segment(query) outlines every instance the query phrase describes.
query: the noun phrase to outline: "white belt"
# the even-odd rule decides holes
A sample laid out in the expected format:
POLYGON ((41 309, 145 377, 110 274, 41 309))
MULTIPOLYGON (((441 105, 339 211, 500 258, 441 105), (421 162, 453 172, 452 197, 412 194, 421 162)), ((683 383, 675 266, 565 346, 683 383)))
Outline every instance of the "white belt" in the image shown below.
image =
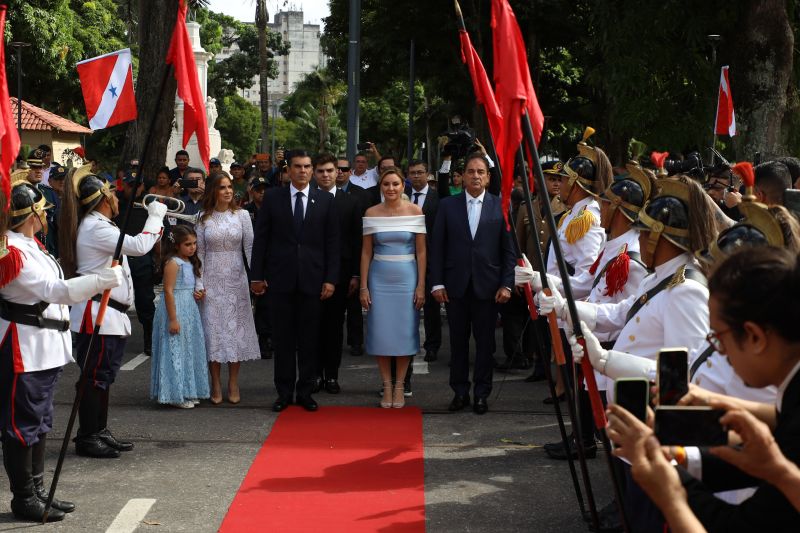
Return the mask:
POLYGON ((382 254, 374 254, 373 257, 376 261, 402 262, 414 261, 416 258, 415 254, 384 255, 382 254))

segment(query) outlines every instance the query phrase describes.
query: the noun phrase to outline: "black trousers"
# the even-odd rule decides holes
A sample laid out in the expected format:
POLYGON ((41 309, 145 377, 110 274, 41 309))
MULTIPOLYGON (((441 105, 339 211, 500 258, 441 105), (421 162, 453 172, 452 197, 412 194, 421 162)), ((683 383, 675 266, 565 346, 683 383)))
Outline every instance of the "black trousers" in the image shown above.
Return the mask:
POLYGON ((474 396, 485 398, 489 396, 492 390, 494 335, 497 312, 497 305, 493 299, 478 299, 470 287, 462 298, 450 296, 447 308, 451 348, 450 386, 457 395, 467 395, 470 389, 469 372, 469 339, 471 330, 475 341, 476 350, 473 375, 474 387, 474 396))
POLYGON ((10 335, 0 347, 0 439, 14 439, 24 446, 32 446, 38 442, 41 435, 49 432, 52 428, 54 387, 63 368, 59 367, 40 371, 15 373, 13 369, 13 358, 10 335))
POLYGON ((425 338, 423 348, 427 351, 439 352, 442 342, 442 326, 440 305, 435 299, 430 292, 426 290, 427 294, 423 309, 425 338))
POLYGON ((344 324, 348 301, 347 291, 349 286, 349 282, 337 284, 333 296, 321 302, 321 310, 320 329, 317 365, 317 372, 324 379, 338 379, 338 373, 342 358, 342 351, 344 339, 344 324))
POLYGON ((527 303, 517 293, 512 293, 511 299, 505 304, 500 306, 503 328, 503 345, 504 353, 508 359, 518 357, 531 358, 534 352, 534 340, 533 329, 529 321, 529 314, 527 303))
POLYGON ((359 297, 359 293, 357 290, 356 293, 347 299, 347 344, 350 346, 362 346, 364 343, 364 328, 363 323, 362 308, 359 297))
POLYGON ((263 342, 267 339, 272 337, 272 334, 269 317, 269 299, 267 295, 254 296, 254 321, 258 337, 260 342, 263 342))
POLYGON ((273 330, 274 363, 275 383, 279 397, 286 400, 292 400, 295 394, 300 398, 310 397, 317 373, 316 364, 321 306, 319 294, 307 295, 298 292, 282 293, 268 291, 270 319, 273 330))
POLYGON ((128 256, 128 262, 131 272, 132 281, 134 289, 134 300, 138 319, 148 333, 152 330, 152 325, 155 312, 155 296, 153 279, 155 271, 152 255, 149 251, 147 254, 139 257, 128 256))
POLYGON ((86 365, 85 371, 88 379, 87 386, 105 390, 109 388, 114 382, 122 363, 127 337, 115 335, 98 335, 86 360, 87 350, 92 333, 77 333, 73 335, 74 341, 74 351, 78 365, 82 368, 86 365))

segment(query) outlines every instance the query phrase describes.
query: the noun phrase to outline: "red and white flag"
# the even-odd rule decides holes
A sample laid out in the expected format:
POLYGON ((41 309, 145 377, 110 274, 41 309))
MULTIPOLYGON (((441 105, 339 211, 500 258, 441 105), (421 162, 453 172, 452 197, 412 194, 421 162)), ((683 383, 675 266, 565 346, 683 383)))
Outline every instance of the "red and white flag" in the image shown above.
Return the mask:
POLYGON ((132 58, 130 49, 124 49, 76 63, 86 107, 90 128, 94 130, 103 129, 138 118, 133 83, 132 66, 132 58))
MULTIPOLYGON (((4 33, 7 5, 0 5, 0 184, 5 197, 5 204, 1 208, 8 210, 10 203, 11 166, 20 149, 20 138, 11 111, 9 94, 5 66, 5 60, 4 33)), ((17 99, 17 105, 22 106, 21 102, 17 99)))
POLYGON ((729 79, 729 66, 723 66, 721 69, 720 83, 718 95, 718 102, 716 114, 715 130, 715 134, 722 135, 728 135, 732 137, 736 135, 736 124, 735 120, 734 107, 729 79))

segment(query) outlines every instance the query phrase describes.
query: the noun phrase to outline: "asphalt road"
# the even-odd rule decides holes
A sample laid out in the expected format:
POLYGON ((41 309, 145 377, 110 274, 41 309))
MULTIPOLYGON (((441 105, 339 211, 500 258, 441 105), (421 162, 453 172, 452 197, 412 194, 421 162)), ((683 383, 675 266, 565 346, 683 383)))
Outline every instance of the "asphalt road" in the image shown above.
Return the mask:
MULTIPOLYGON (((160 406, 149 400, 150 359, 138 356, 142 351, 141 330, 134 317, 134 333, 128 343, 125 362, 143 361, 134 368, 121 371, 112 391, 109 427, 119 436, 135 441, 135 450, 114 461, 78 458, 70 445, 57 496, 75 501, 79 507, 62 522, 45 526, 50 531, 216 532, 253 458, 265 440, 277 415, 269 409, 275 397, 271 359, 244 363, 241 372, 241 404, 213 406, 206 402, 191 411, 160 406)), ((453 414, 446 410, 452 395, 448 385, 449 348, 446 329, 438 362, 426 364, 417 358, 413 397, 408 403, 424 409, 426 527, 428 532, 563 532, 588 530, 581 518, 566 463, 549 460, 540 446, 559 437, 553 409, 541 403, 547 392, 546 383, 523 383, 528 371, 496 372, 489 413, 480 417, 469 411, 453 414)), ((322 409, 327 405, 377 406, 380 381, 374 360, 368 356, 353 357, 346 349, 340 376, 341 395, 316 394, 322 409)), ((62 375, 57 391, 55 425, 48 442, 46 484, 50 481, 72 401, 77 367, 71 364, 62 375)), ((595 496, 601 506, 609 500, 610 486, 604 460, 600 457, 589 462, 595 496)), ((10 511, 10 492, 0 493, 0 532, 43 527, 16 521, 10 511)), ((502 346, 501 331, 497 330, 498 346, 502 346)), ((324 517, 320 517, 320 530, 325 531, 324 517)))

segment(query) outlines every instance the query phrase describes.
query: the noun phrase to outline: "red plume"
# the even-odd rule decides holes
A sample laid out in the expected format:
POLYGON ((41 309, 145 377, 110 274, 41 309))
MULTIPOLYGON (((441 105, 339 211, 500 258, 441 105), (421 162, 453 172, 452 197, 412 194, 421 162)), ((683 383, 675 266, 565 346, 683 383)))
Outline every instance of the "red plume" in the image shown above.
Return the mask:
POLYGON ((755 181, 754 170, 752 164, 749 162, 741 162, 736 164, 731 167, 731 171, 742 179, 743 185, 746 187, 754 187, 755 181))
POLYGON ((664 163, 666 159, 669 155, 669 152, 659 152, 653 151, 650 157, 651 161, 658 170, 664 167, 664 163))

